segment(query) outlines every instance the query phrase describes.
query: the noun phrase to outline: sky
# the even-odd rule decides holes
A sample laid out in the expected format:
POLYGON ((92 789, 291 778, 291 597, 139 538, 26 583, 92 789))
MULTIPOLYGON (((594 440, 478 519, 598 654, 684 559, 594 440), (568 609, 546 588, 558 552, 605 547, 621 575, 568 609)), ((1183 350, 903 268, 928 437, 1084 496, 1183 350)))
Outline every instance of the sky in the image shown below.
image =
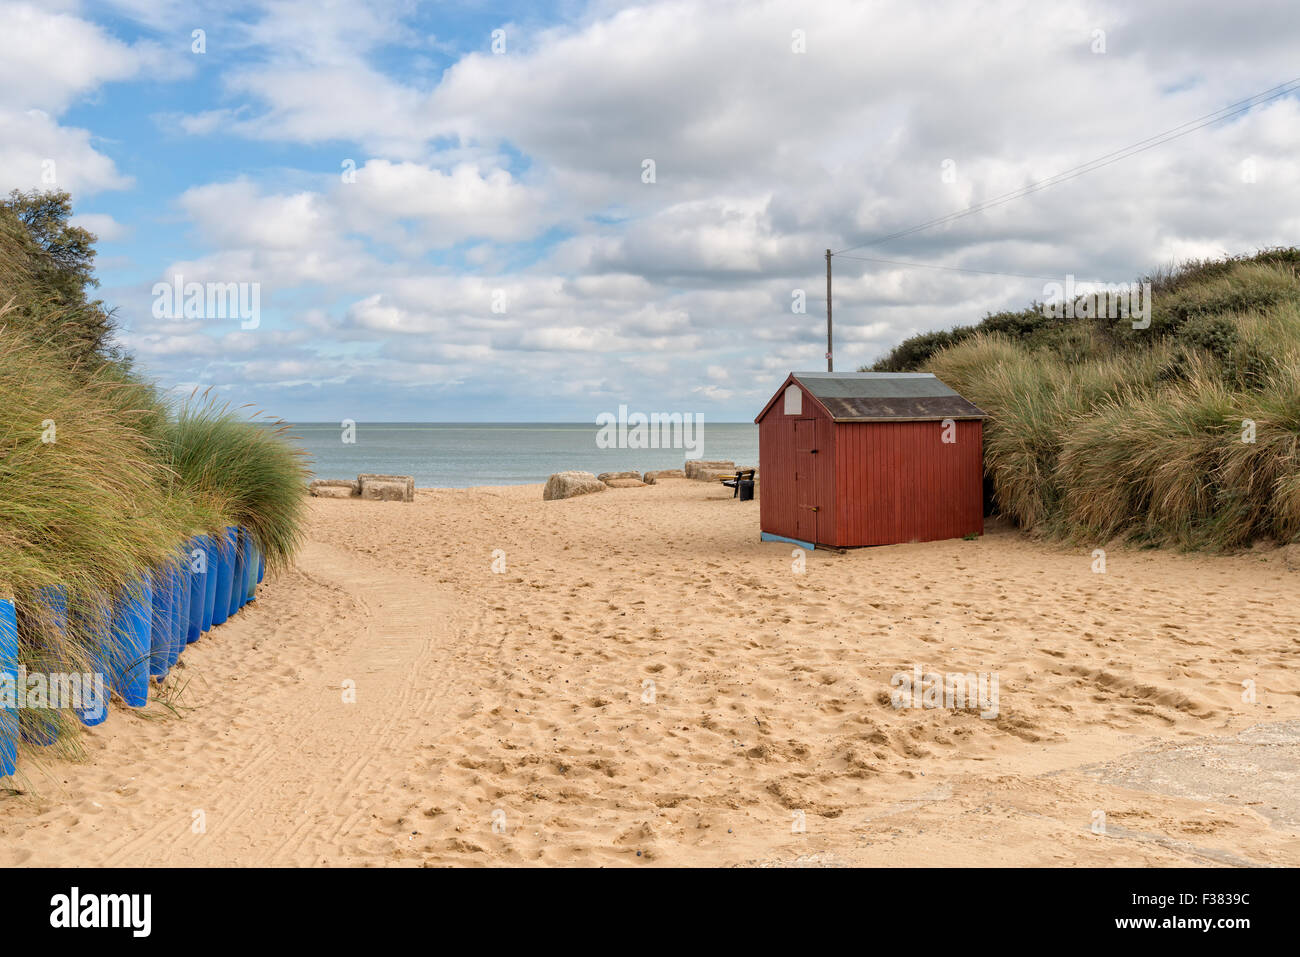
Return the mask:
MULTIPOLYGON (((1176 2, 862 0, 497 3, 364 2, 360 0, 0 2, 0 189, 65 188, 83 225, 98 235, 99 296, 116 309, 120 341, 143 373, 178 396, 203 387, 292 421, 591 421, 607 410, 700 413, 709 421, 750 421, 790 371, 825 368, 825 250, 861 245, 1083 163, 1300 76, 1294 1, 1176 2), (176 277, 206 293, 198 315, 170 309, 176 277), (248 310, 232 317, 206 300, 210 288, 242 288, 248 310)), ((870 364, 903 338, 1044 298, 1044 278, 1075 276, 1122 282, 1177 262, 1295 244, 1300 226, 1300 99, 1291 94, 1046 191, 849 255, 1039 277, 1030 280, 835 258, 834 311, 836 369, 870 364)))

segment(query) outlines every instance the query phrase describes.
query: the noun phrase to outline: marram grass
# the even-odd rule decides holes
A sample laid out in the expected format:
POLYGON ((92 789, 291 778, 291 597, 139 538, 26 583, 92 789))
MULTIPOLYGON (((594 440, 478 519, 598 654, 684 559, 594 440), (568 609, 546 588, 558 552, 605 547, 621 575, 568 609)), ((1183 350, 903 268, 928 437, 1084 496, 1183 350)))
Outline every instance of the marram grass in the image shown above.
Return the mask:
POLYGON ((158 561, 174 547, 189 516, 187 503, 168 496, 169 470, 150 439, 123 420, 123 384, 117 377, 100 373, 75 374, 63 368, 55 354, 0 327, 0 579, 15 589, 54 585, 108 588, 158 561))
MULTIPOLYGON (((19 662, 31 673, 94 671, 103 597, 167 555, 175 545, 187 518, 185 504, 166 495, 167 470, 148 438, 124 422, 121 409, 130 404, 118 376, 66 367, 63 353, 33 342, 10 328, 0 328, 0 589, 14 597, 19 614, 19 662), (46 588, 62 588, 68 607, 66 627, 58 627, 39 596, 46 588)), ((23 710, 18 715, 23 730, 36 738, 47 725, 59 732, 53 752, 76 757, 78 718, 70 712, 23 710)))
MULTIPOLYGON (((130 362, 111 345, 112 314, 80 294, 10 212, 0 209, 0 596, 16 598, 20 662, 31 673, 91 673, 103 667, 101 641, 113 598, 142 580, 150 570, 176 559, 179 545, 192 535, 238 524, 250 528, 272 567, 286 565, 301 539, 306 473, 282 423, 254 421, 203 398, 175 408, 131 371, 130 362), (53 613, 45 600, 53 591, 67 603, 66 618, 53 613)), ((33 749, 23 763, 49 752, 77 757, 79 718, 70 711, 23 710, 19 718, 26 738, 58 737, 51 750, 33 749)))
MULTIPOLYGON (((32 340, 26 331, 5 327, 0 309, 0 593, 14 596, 19 613, 19 662, 31 673, 98 671, 107 602, 154 567, 174 559, 178 545, 187 537, 233 524, 249 527, 272 567, 286 565, 301 539, 306 477, 301 453, 288 442, 283 424, 256 422, 206 400, 186 403, 173 412, 147 387, 113 363, 69 367, 65 353, 32 340), (42 602, 43 589, 62 589, 68 608, 65 627, 59 627, 42 602)), ((77 757, 79 721, 71 711, 20 711, 20 725, 31 738, 52 727, 58 734, 54 747, 29 752, 23 763, 47 753, 77 757)))
MULTIPOLYGON (((1300 278, 1294 256, 1283 250, 1248 260, 1193 264, 1157 278, 1150 331, 1083 320, 1051 327, 1024 320, 1019 336, 975 327, 919 363, 990 414, 985 431, 985 462, 998 510, 1027 530, 1065 540, 1097 543, 1117 539, 1185 549, 1234 550, 1257 542, 1300 543, 1300 278)), ((918 343, 881 362, 893 368, 926 344, 918 343)), ((1001 316, 989 328, 1007 327, 1001 316)))
POLYGON ((287 563, 301 542, 308 473, 303 452, 289 441, 287 425, 280 421, 246 417, 204 394, 190 397, 168 424, 165 443, 167 464, 176 475, 177 487, 189 501, 200 502, 226 517, 227 522, 248 528, 272 567, 287 563))

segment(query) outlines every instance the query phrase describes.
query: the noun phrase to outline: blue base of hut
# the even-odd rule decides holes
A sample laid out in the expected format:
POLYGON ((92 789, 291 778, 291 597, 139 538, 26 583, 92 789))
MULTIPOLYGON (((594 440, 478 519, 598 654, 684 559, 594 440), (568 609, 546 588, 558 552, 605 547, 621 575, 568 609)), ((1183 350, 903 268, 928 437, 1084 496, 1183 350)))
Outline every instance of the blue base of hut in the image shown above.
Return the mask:
POLYGON ((761 532, 761 541, 774 541, 792 544, 810 551, 815 550, 815 545, 811 543, 766 532, 761 532))

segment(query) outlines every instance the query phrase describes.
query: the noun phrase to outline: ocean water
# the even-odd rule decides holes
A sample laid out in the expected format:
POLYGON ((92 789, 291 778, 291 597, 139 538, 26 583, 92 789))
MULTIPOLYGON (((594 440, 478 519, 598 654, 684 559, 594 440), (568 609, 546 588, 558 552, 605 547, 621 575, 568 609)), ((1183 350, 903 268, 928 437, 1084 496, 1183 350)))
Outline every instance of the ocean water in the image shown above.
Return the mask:
MULTIPOLYGON (((294 425, 291 431, 311 457, 310 467, 316 478, 354 478, 362 472, 413 475, 417 487, 457 488, 474 486, 542 483, 554 472, 572 469, 593 472, 682 468, 687 454, 683 448, 638 449, 598 447, 598 428, 595 424, 356 423, 354 444, 343 442, 344 431, 338 423, 306 423, 294 425)), ((752 423, 703 423, 697 458, 731 460, 739 466, 758 466, 758 428, 752 423)))

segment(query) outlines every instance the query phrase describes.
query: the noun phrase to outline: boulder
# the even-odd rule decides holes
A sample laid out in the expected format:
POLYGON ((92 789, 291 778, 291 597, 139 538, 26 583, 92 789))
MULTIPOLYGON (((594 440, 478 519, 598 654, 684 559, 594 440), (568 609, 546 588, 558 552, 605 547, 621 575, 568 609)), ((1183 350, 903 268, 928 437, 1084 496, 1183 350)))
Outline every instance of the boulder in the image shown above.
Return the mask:
POLYGON ((669 469, 667 470, 658 470, 647 472, 643 476, 642 481, 647 484, 655 484, 659 479, 678 478, 685 478, 685 474, 684 470, 678 469, 669 469))
POLYGON ((551 475, 546 484, 543 494, 543 500, 557 500, 605 490, 607 486, 590 472, 569 470, 551 475))
POLYGON ((691 479, 703 479, 699 472, 706 471, 730 470, 734 472, 736 464, 732 461, 722 460, 689 460, 685 461, 684 473, 685 477, 691 479))
POLYGON ((308 487, 310 494, 319 497, 341 498, 352 497, 360 494, 360 487, 358 482, 352 480, 332 479, 312 481, 308 487))
POLYGON ((412 502, 414 498, 414 481, 412 476, 361 474, 357 481, 360 488, 360 497, 369 500, 412 502))
POLYGON ((635 471, 621 471, 617 472, 608 472, 600 473, 597 477, 599 481, 609 484, 613 480, 636 479, 639 481, 641 476, 639 472, 635 471))
POLYGON ((372 479, 363 485, 360 497, 365 500, 378 501, 408 502, 413 501, 413 497, 408 497, 407 489, 403 483, 377 480, 372 479))
POLYGON ((645 487, 647 483, 635 478, 618 478, 605 481, 604 484, 611 488, 632 488, 645 487))
POLYGON ((348 486, 322 486, 311 490, 311 496, 326 498, 349 499, 355 497, 356 494, 348 486))

